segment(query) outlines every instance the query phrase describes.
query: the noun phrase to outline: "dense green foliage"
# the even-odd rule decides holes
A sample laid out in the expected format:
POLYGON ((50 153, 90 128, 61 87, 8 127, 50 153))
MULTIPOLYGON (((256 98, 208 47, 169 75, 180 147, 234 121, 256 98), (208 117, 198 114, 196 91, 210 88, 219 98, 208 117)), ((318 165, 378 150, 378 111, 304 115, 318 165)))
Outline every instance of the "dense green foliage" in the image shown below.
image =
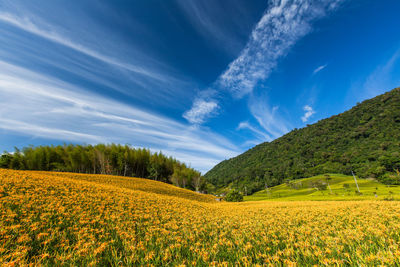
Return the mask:
POLYGON ((248 194, 263 189, 267 186, 273 186, 281 184, 285 179, 293 180, 325 173, 336 173, 351 174, 352 169, 360 178, 373 177, 386 184, 400 184, 398 172, 400 168, 400 87, 389 92, 358 104, 350 110, 338 115, 325 119, 301 129, 296 129, 285 135, 271 142, 263 143, 234 158, 222 162, 217 165, 205 175, 206 179, 218 188, 230 186, 243 191, 246 186, 248 194))
POLYGON ((112 144, 110 145, 99 144, 94 146, 90 145, 74 145, 52 146, 26 147, 21 151, 16 148, 14 153, 5 153, 0 156, 0 168, 7 168, 21 170, 31 170, 52 171, 71 172, 93 174, 104 174, 146 178, 169 183, 172 183, 177 186, 198 191, 202 190, 205 185, 204 180, 199 172, 191 168, 171 157, 167 157, 161 153, 152 153, 147 149, 136 149, 126 146, 112 144))
POLYGON ((233 190, 229 192, 224 198, 225 201, 232 202, 242 202, 243 200, 243 196, 240 192, 236 190, 233 190))

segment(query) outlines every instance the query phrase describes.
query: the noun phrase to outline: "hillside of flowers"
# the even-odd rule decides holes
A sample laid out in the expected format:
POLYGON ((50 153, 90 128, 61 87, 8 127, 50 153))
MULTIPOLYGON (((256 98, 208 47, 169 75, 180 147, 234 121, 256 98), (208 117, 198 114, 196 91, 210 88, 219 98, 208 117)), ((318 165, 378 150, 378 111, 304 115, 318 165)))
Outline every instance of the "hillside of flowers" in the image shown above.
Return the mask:
POLYGON ((142 179, 101 175, 83 175, 68 173, 56 173, 8 170, 0 169, 0 265, 79 265, 102 266, 107 265, 182 266, 283 265, 287 266, 334 265, 400 265, 400 203, 393 201, 376 201, 262 202, 227 203, 215 201, 213 196, 200 194, 159 182, 142 179))

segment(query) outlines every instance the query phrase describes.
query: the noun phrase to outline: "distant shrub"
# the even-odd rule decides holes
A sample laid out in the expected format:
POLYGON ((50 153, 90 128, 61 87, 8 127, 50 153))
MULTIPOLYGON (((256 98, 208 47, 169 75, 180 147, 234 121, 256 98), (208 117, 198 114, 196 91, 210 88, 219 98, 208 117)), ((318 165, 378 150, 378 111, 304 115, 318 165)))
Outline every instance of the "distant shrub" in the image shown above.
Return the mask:
POLYGON ((327 182, 331 180, 332 180, 332 178, 329 174, 325 174, 324 177, 327 182))
POLYGON ((243 195, 239 192, 235 190, 230 191, 227 195, 226 195, 224 199, 226 200, 224 201, 233 202, 242 202, 243 200, 243 195))
POLYGON ((400 175, 397 173, 386 173, 381 179, 380 181, 385 184, 390 185, 400 185, 400 175))
POLYGON ((387 196, 383 199, 386 201, 394 201, 394 197, 391 195, 387 196))
POLYGON ((319 180, 312 182, 311 185, 312 188, 316 188, 318 190, 322 191, 327 189, 327 184, 319 180))

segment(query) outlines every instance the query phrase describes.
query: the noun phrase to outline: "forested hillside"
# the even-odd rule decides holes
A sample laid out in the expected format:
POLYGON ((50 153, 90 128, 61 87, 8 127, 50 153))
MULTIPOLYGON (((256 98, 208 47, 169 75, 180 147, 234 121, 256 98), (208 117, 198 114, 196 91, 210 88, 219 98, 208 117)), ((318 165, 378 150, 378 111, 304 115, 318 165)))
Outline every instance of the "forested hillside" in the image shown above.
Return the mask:
POLYGON ((222 162, 217 165, 205 175, 206 179, 219 188, 230 185, 241 190, 250 193, 263 189, 265 185, 272 186, 280 184, 285 180, 303 178, 325 173, 336 173, 351 174, 352 169, 360 178, 373 177, 384 183, 391 184, 400 184, 400 87, 389 92, 358 104, 350 110, 338 115, 325 119, 301 129, 296 129, 285 135, 271 142, 263 143, 234 158, 222 162))
POLYGON ((3 153, 0 158, 0 168, 7 168, 19 170, 33 170, 50 171, 71 172, 91 174, 102 174, 137 177, 146 178, 173 184, 177 186, 198 191, 203 189, 204 185, 204 180, 201 173, 191 168, 171 157, 167 157, 161 153, 152 153, 147 149, 136 149, 126 145, 125 146, 113 144, 109 145, 99 144, 94 146, 90 145, 74 145, 52 146, 26 147, 21 152, 17 147, 14 153, 3 153))

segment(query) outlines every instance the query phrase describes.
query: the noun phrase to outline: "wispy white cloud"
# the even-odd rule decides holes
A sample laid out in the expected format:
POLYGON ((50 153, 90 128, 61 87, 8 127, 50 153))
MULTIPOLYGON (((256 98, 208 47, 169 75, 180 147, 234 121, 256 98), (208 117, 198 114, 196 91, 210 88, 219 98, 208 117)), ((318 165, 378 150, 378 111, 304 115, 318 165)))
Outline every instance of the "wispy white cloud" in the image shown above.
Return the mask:
MULTIPOLYGON (((312 22, 327 15, 331 11, 337 8, 343 0, 287 0, 283 1, 277 0, 269 1, 269 7, 264 14, 253 30, 245 47, 234 61, 230 63, 226 70, 220 75, 213 85, 216 88, 221 88, 227 91, 235 98, 240 98, 251 93, 260 81, 266 80, 277 65, 280 58, 286 55, 299 39, 312 31, 312 22)), ((256 107, 250 106, 252 111, 260 125, 274 136, 287 132, 287 128, 284 124, 274 119, 274 112, 264 108, 264 115, 260 114, 256 107), (272 126, 275 121, 278 125, 272 126)), ((320 67, 319 72, 327 65, 320 67)))
POLYGON ((395 51, 389 59, 381 65, 377 66, 375 70, 367 77, 362 86, 362 93, 359 97, 363 99, 374 97, 378 95, 394 88, 400 86, 400 60, 400 49, 395 51))
POLYGON ((311 31, 312 27, 311 23, 315 20, 324 16, 330 11, 337 7, 342 0, 322 0, 318 1, 310 0, 295 0, 281 1, 275 0, 270 2, 270 6, 254 29, 246 46, 237 59, 230 63, 227 69, 219 78, 219 84, 231 92, 234 96, 239 98, 251 92, 260 81, 265 80, 276 66, 279 59, 287 54, 297 41, 311 31))
POLYGON ((307 122, 310 117, 314 114, 315 114, 315 112, 311 106, 307 105, 306 104, 303 108, 303 109, 305 112, 303 116, 302 115, 301 119, 304 123, 307 122))
POLYGON ((112 58, 98 52, 75 42, 61 35, 54 29, 49 25, 45 25, 45 27, 40 27, 29 18, 25 17, 22 18, 9 13, 1 12, 0 15, 0 21, 8 23, 23 30, 70 48, 101 61, 117 67, 121 68, 155 79, 165 82, 169 80, 164 76, 156 72, 153 72, 138 66, 123 62, 115 58, 112 58))
POLYGON ((3 129, 15 132, 25 133, 29 133, 29 135, 37 137, 51 137, 52 140, 55 135, 57 140, 68 140, 78 142, 82 142, 82 140, 93 142, 105 142, 104 137, 88 134, 81 133, 74 131, 59 129, 55 128, 51 128, 44 126, 35 125, 31 123, 27 123, 15 120, 12 120, 4 118, 0 118, 0 122, 1 124, 0 128, 3 129))
MULTIPOLYGON (((6 34, 0 34, 0 41, 7 43, 15 43, 17 47, 2 47, 0 58, 10 62, 17 62, 21 66, 34 62, 48 66, 41 72, 54 71, 55 68, 64 70, 87 81, 91 81, 95 88, 100 86, 139 100, 145 99, 149 103, 155 103, 166 106, 174 100, 183 100, 189 95, 186 88, 196 84, 191 78, 185 76, 160 60, 146 53, 143 47, 135 47, 135 43, 125 43, 117 38, 110 41, 111 34, 107 32, 101 32, 98 25, 92 25, 88 28, 82 29, 68 23, 61 24, 50 16, 40 16, 33 11, 24 9, 20 2, 15 4, 0 11, 0 30, 6 34), (43 47, 51 47, 46 52, 43 47), (99 33, 96 36, 93 32, 99 33)), ((86 25, 91 20, 82 15, 79 19, 79 25, 86 25)), ((174 107, 181 105, 175 103, 174 107)))
POLYGON ((258 138, 257 143, 259 143, 263 141, 271 141, 272 139, 268 134, 263 131, 260 130, 253 126, 248 122, 246 121, 242 121, 244 122, 240 122, 236 130, 247 129, 251 131, 256 134, 258 138))
POLYGON ((55 140, 92 143, 105 142, 129 143, 135 146, 144 146, 156 151, 166 151, 184 162, 191 163, 193 167, 205 171, 212 167, 214 163, 237 154, 239 150, 225 138, 200 127, 191 127, 166 117, 99 96, 65 82, 33 72, 0 60, 0 129, 21 134, 26 136, 39 137, 55 140), (187 160, 193 159, 194 163, 187 160))
POLYGON ((313 75, 314 75, 321 71, 327 67, 327 64, 323 65, 322 65, 318 67, 313 71, 313 75))
POLYGON ((289 123, 285 120, 279 112, 279 107, 277 106, 270 107, 266 98, 264 97, 252 97, 249 101, 249 105, 250 111, 252 115, 257 121, 260 126, 265 130, 272 139, 279 137, 288 132, 290 127, 289 123))
POLYGON ((214 113, 215 113, 218 108, 218 106, 217 102, 213 100, 211 101, 207 101, 203 99, 196 99, 193 104, 191 109, 187 111, 183 114, 183 117, 189 121, 191 123, 196 124, 200 124, 204 122, 206 118, 210 116, 214 113))
POLYGON ((178 0, 176 2, 188 21, 193 26, 194 30, 201 34, 208 42, 221 51, 236 55, 245 44, 241 40, 240 35, 244 22, 246 19, 246 6, 235 0, 231 0, 229 3, 229 9, 226 8, 226 3, 219 1, 202 1, 178 0), (243 19, 239 21, 236 18, 240 16, 243 19))

